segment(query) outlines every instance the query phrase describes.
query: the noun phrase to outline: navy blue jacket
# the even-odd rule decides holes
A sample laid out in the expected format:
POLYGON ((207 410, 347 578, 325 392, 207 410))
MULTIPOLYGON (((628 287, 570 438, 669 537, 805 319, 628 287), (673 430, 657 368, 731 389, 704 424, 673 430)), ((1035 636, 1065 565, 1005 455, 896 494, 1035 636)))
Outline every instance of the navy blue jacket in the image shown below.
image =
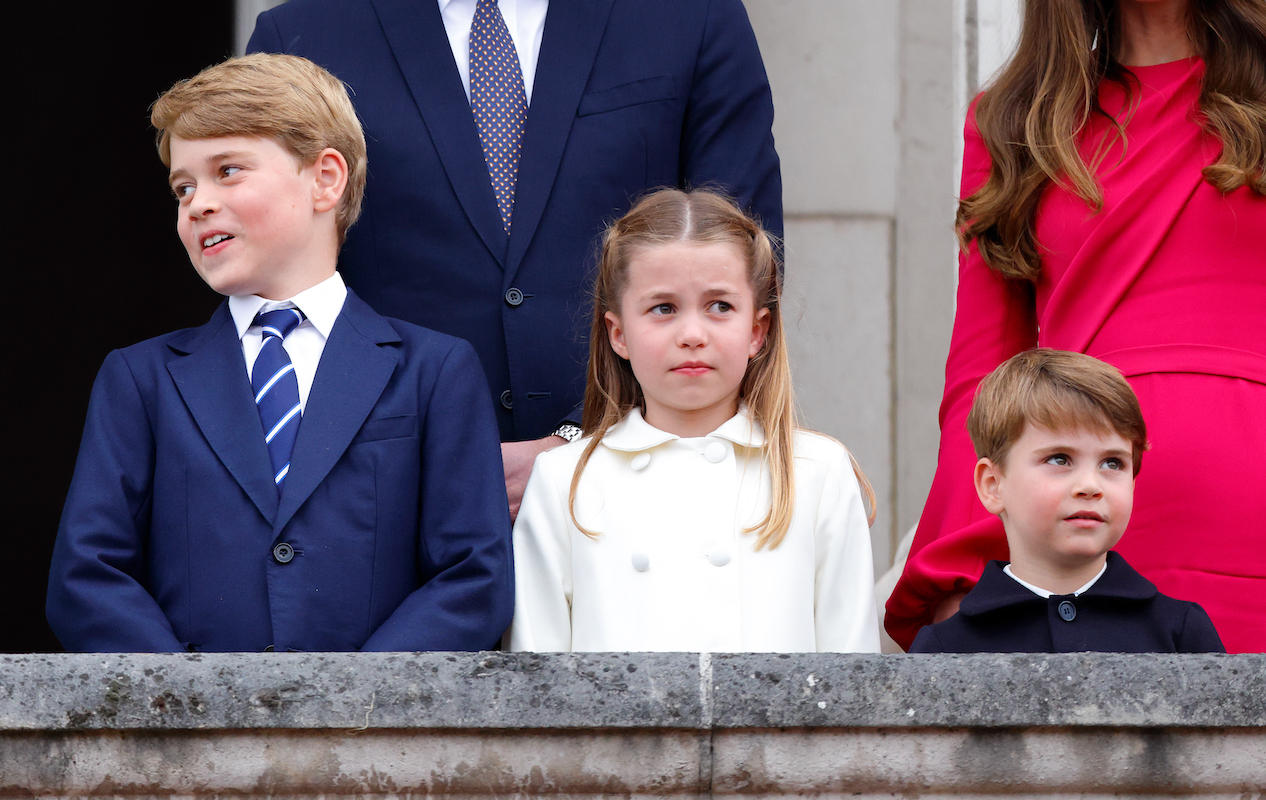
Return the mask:
POLYGON ((485 370, 502 440, 532 439, 547 435, 576 408, 583 394, 590 312, 590 277, 598 234, 643 192, 656 187, 714 184, 731 192, 775 233, 782 234, 781 179, 772 137, 773 101, 756 41, 741 0, 559 0, 548 7, 518 173, 511 235, 504 232, 470 108, 435 0, 293 0, 261 14, 247 49, 298 54, 317 62, 347 83, 367 134, 369 175, 363 215, 348 236, 339 264, 348 284, 379 312, 463 338, 474 346, 485 370))
POLYGON ((1176 600, 1158 592, 1155 586, 1136 572, 1118 553, 1107 552, 1107 569, 1100 579, 1081 596, 1063 595, 1041 598, 1002 572, 1003 562, 990 560, 976 586, 963 599, 958 613, 946 620, 920 629, 909 653, 957 653, 1012 652, 1051 653, 1082 652, 1185 653, 1226 652, 1208 614, 1195 602, 1176 600))
POLYGON ((510 622, 513 606, 510 526, 497 434, 476 355, 460 340, 377 315, 350 291, 323 350, 295 443, 291 468, 279 499, 240 343, 226 303, 201 327, 171 333, 109 354, 94 385, 83 440, 55 545, 47 601, 48 619, 63 645, 71 651, 288 650, 474 650, 492 647, 510 622))

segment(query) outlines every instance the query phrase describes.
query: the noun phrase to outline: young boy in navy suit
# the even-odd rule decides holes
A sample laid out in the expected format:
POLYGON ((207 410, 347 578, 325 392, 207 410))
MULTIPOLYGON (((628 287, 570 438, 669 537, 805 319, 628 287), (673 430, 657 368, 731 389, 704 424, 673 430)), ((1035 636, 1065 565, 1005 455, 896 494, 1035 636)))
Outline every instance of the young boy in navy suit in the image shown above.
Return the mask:
POLYGON ((1138 399, 1119 370, 1084 354, 1040 348, 1015 355, 984 379, 978 390, 966 424, 979 459, 975 469, 975 487, 986 510, 1002 518, 1012 561, 989 561, 976 587, 964 597, 956 616, 921 629, 909 652, 1226 652, 1209 618, 1199 605, 1165 596, 1110 549, 1121 539, 1131 515, 1134 484, 1148 440, 1138 399))
POLYGON ((326 71, 300 57, 261 54, 226 61, 174 86, 155 103, 151 116, 177 205, 177 230, 199 275, 227 299, 207 323, 115 351, 107 357, 92 392, 82 445, 58 533, 49 583, 47 617, 64 646, 76 651, 471 650, 492 647, 510 622, 513 606, 510 527, 495 420, 488 406, 486 381, 472 347, 461 340, 378 315, 345 287, 335 268, 340 245, 359 212, 366 174, 364 136, 344 87, 326 71))

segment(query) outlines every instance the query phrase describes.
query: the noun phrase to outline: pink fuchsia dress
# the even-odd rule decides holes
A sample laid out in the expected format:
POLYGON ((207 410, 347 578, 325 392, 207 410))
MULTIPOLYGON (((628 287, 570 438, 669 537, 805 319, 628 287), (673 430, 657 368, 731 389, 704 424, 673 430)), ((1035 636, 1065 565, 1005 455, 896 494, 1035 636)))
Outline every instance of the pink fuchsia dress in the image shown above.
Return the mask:
MULTIPOLYGON (((1200 172, 1220 154, 1220 140, 1200 129, 1197 105, 1203 61, 1189 60, 1131 69, 1143 86, 1127 125, 1128 146, 1114 142, 1097 171, 1106 202, 1099 214, 1067 190, 1051 186, 1040 201, 1035 227, 1042 254, 1042 273, 1035 287, 1004 279, 987 267, 974 247, 961 258, 957 310, 940 413, 942 437, 937 471, 904 574, 887 606, 886 627, 897 642, 907 647, 944 596, 971 588, 988 560, 1008 558, 1001 522, 980 505, 971 480, 976 458, 964 425, 978 381, 1011 355, 1036 345, 1088 353, 1121 368, 1140 397, 1152 448, 1142 460, 1130 526, 1116 549, 1164 594, 1198 602, 1210 614, 1229 652, 1266 652, 1266 199, 1244 187, 1225 195, 1204 181, 1200 172)), ((966 131, 962 192, 965 197, 985 182, 991 161, 971 113, 966 131)), ((1106 81, 1100 88, 1101 106, 1122 121, 1127 120, 1126 95, 1119 85, 1106 81)), ((1098 116, 1087 127, 1079 146, 1087 162, 1112 128, 1098 116)))

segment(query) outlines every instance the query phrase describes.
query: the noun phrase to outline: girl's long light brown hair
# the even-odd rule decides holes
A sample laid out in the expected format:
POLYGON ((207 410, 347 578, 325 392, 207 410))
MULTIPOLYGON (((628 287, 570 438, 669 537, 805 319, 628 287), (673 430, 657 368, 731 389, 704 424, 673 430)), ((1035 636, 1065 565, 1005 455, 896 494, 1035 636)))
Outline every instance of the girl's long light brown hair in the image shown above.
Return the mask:
MULTIPOLYGON (((762 349, 749 363, 739 390, 754 420, 764 428, 766 460, 772 483, 770 508, 764 518, 748 532, 760 529, 755 548, 777 548, 789 528, 794 510, 793 438, 796 428, 793 393, 780 301, 782 280, 775 240, 731 200, 712 190, 661 189, 643 197, 630 211, 605 231, 595 284, 588 365, 582 423, 584 433, 591 436, 574 470, 569 493, 569 509, 573 523, 588 536, 597 536, 576 520, 575 501, 581 475, 602 437, 635 407, 645 411, 644 396, 628 362, 616 354, 609 344, 605 318, 607 311, 619 315, 631 259, 645 249, 674 243, 734 245, 745 258, 757 309, 764 308, 769 312, 769 326, 762 349)), ((867 498, 873 522, 874 492, 854 460, 852 466, 867 498)))
MULTIPOLYGON (((1120 19, 1116 0, 1027 0, 1017 53, 978 100, 974 117, 993 162, 986 184, 959 203, 955 227, 963 248, 975 241, 987 265, 1004 276, 1033 281, 1040 272, 1040 253, 1034 230, 1035 211, 1043 191, 1052 180, 1064 185, 1099 212, 1104 195, 1093 173, 1111 140, 1103 143, 1089 166, 1077 150, 1077 137, 1093 114, 1107 118, 1122 141, 1125 137, 1123 122, 1108 115, 1097 103, 1097 88, 1104 79, 1119 82, 1129 94, 1137 80, 1115 59, 1120 40, 1120 19)), ((1203 170, 1205 181, 1225 193, 1246 185, 1259 194, 1266 194, 1266 0, 1191 0, 1188 23, 1190 39, 1206 66, 1198 105, 1206 128, 1219 137, 1224 147, 1220 158, 1203 170)))

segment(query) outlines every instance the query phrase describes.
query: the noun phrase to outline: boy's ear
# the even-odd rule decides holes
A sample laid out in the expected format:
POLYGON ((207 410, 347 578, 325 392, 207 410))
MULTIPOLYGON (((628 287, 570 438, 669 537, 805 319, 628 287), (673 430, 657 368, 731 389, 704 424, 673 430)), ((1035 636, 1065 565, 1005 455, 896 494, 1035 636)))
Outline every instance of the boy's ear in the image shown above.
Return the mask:
POLYGON ((619 317, 612 312, 608 311, 604 315, 609 341, 615 353, 626 360, 629 360, 628 350, 622 326, 619 317))
POLYGON ((346 188, 349 175, 349 168, 343 155, 335 148, 325 148, 318 155, 313 165, 314 177, 314 209, 318 212, 325 212, 336 208, 346 188))
POLYGON ((995 515, 1000 514, 1005 509, 1000 492, 1000 485, 1003 477, 1002 470, 988 458, 980 458, 975 466, 974 475, 974 483, 979 498, 987 511, 995 515))
POLYGON ((770 313, 768 308, 761 308, 755 316, 752 332, 752 337, 749 349, 749 359, 755 357, 760 351, 763 348, 770 324, 770 313))

